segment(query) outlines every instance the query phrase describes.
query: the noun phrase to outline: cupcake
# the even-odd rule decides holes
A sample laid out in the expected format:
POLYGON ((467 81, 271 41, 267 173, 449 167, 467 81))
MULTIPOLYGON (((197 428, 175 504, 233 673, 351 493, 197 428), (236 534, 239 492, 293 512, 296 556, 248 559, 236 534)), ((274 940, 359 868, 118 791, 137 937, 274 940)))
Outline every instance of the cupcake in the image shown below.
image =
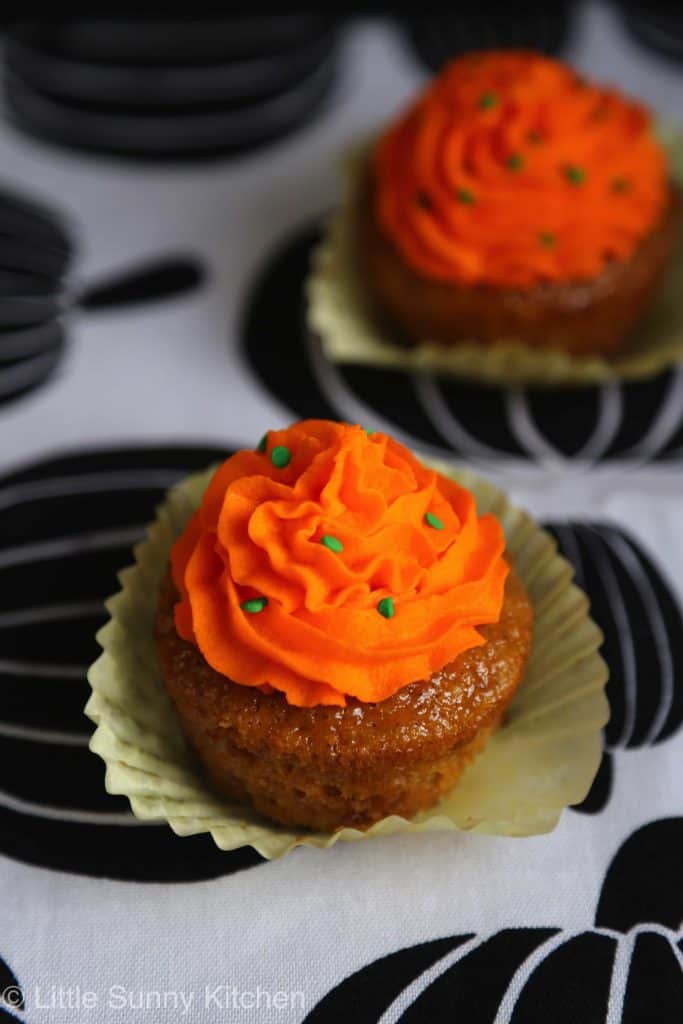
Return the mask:
POLYGON ((532 644, 532 604, 507 554, 502 526, 492 514, 478 516, 473 495, 453 480, 421 464, 407 449, 385 435, 334 422, 310 420, 266 434, 256 449, 237 452, 216 470, 197 510, 174 545, 159 599, 155 635, 162 675, 186 736, 214 789, 281 823, 329 832, 347 825, 362 829, 389 815, 410 816, 431 806, 451 788, 501 720, 523 676, 532 644))
POLYGON ((409 342, 432 341, 446 346, 473 340, 487 346, 504 339, 574 354, 614 354, 622 347, 650 306, 678 238, 681 203, 647 110, 613 90, 588 83, 566 65, 530 51, 493 51, 467 55, 450 63, 416 102, 378 139, 358 198, 358 231, 368 289, 399 337, 409 342))

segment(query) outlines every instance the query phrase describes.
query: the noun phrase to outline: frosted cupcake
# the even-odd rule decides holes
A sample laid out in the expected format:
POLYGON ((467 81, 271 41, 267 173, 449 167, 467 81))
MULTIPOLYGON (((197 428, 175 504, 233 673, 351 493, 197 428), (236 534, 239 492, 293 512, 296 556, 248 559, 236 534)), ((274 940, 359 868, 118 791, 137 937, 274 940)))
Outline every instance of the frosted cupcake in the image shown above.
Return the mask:
POLYGON ((163 677, 186 734, 214 788, 277 821, 329 832, 347 825, 362 829, 391 814, 409 817, 433 804, 450 789, 499 723, 523 676, 531 647, 533 616, 530 600, 506 554, 503 528, 493 515, 478 516, 473 495, 451 479, 423 466, 407 449, 385 435, 329 421, 306 421, 266 435, 256 449, 236 453, 215 472, 199 508, 174 546, 159 602, 156 633, 163 677))

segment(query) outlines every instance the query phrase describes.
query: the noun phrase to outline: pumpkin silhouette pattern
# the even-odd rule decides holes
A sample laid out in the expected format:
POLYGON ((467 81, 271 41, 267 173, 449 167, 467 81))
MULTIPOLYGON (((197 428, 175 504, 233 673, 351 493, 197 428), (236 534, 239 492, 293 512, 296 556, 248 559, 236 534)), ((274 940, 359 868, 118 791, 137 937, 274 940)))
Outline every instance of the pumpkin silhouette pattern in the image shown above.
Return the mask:
POLYGON ((94 635, 106 618, 103 600, 118 589, 116 573, 132 561, 131 548, 142 536, 167 488, 186 474, 225 457, 226 452, 213 448, 173 447, 92 451, 41 461, 0 479, 0 665, 0 853, 26 862, 84 874, 142 881, 191 881, 219 876, 261 862, 254 850, 222 853, 207 835, 178 840, 166 825, 137 824, 126 799, 105 793, 103 765, 86 747, 92 727, 82 712, 89 693, 86 670, 99 652, 94 635))
POLYGON ((172 18, 160 17, 72 18, 55 22, 15 20, 8 26, 4 88, 7 111, 19 129, 59 145, 113 154, 121 158, 163 161, 194 160, 245 151, 276 140, 300 128, 318 113, 329 95, 335 77, 337 36, 335 20, 318 12, 267 12, 259 15, 253 11, 210 17, 172 18))
POLYGON ((18 398, 47 381, 58 368, 67 343, 69 314, 79 305, 82 310, 92 311, 169 297, 197 288, 204 276, 203 268, 193 256, 171 254, 123 271, 105 280, 86 284, 68 280, 75 249, 68 227, 56 213, 32 200, 2 190, 0 194, 0 403, 18 398))
POLYGON ((646 381, 557 390, 481 387, 463 381, 382 368, 333 364, 326 359, 319 343, 306 332, 304 288, 312 250, 321 235, 315 224, 300 231, 277 249, 253 283, 243 320, 242 341, 247 361, 266 388, 297 415, 333 417, 388 431, 401 441, 441 455, 454 453, 472 462, 506 458, 586 464, 628 458, 629 465, 681 458, 683 454, 683 366, 646 381), (272 323, 278 323, 278 344, 272 345, 272 323))
POLYGON ((574 809, 592 813, 602 810, 609 798, 614 767, 610 751, 658 744, 671 736, 683 723, 683 616, 679 603, 662 570, 634 537, 619 527, 604 523, 572 522, 545 524, 557 541, 561 552, 574 566, 576 583, 589 595, 592 616, 605 634, 602 652, 609 666, 610 676, 606 691, 610 705, 610 719, 604 732, 606 750, 596 779, 585 801, 574 809))
POLYGON ((15 975, 5 960, 0 957, 0 1024, 14 1024, 23 1019, 22 1015, 25 1008, 25 1000, 23 991, 15 975))
POLYGON ((430 71, 437 72, 450 60, 459 55, 473 51, 504 48, 533 49, 554 55, 564 45, 570 26, 571 5, 569 0, 560 0, 551 6, 539 0, 529 0, 512 15, 510 11, 493 0, 466 0, 458 4, 457 11, 441 10, 414 11, 405 13, 400 19, 418 56, 430 71))
POLYGON ((305 1019, 305 1024, 333 1024, 350 1020, 357 1024, 376 1024, 378 1020, 413 1024, 469 1021, 484 1024, 593 1024, 615 1020, 628 1024, 672 1024, 679 1021, 683 1002, 683 888, 679 877, 683 851, 683 817, 658 820, 639 828, 622 844, 608 868, 599 897, 593 929, 573 934, 554 927, 510 927, 488 937, 462 933, 393 952, 350 975, 323 997, 305 1019))

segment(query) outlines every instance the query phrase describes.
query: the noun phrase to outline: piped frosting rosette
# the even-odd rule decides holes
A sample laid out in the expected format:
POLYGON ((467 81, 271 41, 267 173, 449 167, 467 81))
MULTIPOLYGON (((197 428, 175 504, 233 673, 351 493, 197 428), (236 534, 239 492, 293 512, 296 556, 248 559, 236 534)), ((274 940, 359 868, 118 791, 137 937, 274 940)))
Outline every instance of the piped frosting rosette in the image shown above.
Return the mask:
POLYGON ((611 89, 589 84, 565 64, 529 51, 495 51, 468 55, 453 61, 409 110, 381 138, 374 157, 375 209, 378 223, 409 265, 429 279, 527 289, 541 282, 581 281, 598 276, 611 259, 626 260, 661 218, 668 200, 669 172, 665 150, 656 139, 647 110, 611 89))
POLYGON ((179 635, 198 646, 209 665, 239 684, 279 690, 294 705, 345 704, 347 695, 371 703, 385 699, 405 685, 428 677, 466 650, 484 642, 476 627, 499 619, 508 564, 503 557, 505 536, 494 516, 478 516, 473 494, 447 477, 423 466, 405 447, 383 434, 372 434, 357 426, 312 420, 266 434, 255 451, 240 451, 219 468, 171 556, 174 581, 180 597, 174 617, 179 635))

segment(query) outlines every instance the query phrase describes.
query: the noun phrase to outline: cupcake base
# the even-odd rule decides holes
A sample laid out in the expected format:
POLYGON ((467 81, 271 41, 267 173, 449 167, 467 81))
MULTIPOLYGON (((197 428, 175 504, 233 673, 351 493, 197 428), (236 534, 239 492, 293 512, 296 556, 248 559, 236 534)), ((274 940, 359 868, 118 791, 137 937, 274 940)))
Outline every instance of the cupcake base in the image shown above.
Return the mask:
POLYGON ((306 709, 289 705, 280 692, 267 693, 235 683, 211 669, 198 649, 177 636, 172 614, 177 595, 169 575, 163 582, 156 625, 157 644, 163 677, 188 740, 217 792, 253 806, 259 813, 280 823, 330 832, 346 826, 364 829, 390 814, 408 818, 436 803, 457 781, 465 767, 484 746, 501 719, 522 678, 531 647, 533 622, 532 605, 517 574, 510 570, 500 621, 480 629, 486 643, 465 652, 426 682, 413 683, 380 703, 369 704, 350 699, 345 707, 318 706, 306 709))

